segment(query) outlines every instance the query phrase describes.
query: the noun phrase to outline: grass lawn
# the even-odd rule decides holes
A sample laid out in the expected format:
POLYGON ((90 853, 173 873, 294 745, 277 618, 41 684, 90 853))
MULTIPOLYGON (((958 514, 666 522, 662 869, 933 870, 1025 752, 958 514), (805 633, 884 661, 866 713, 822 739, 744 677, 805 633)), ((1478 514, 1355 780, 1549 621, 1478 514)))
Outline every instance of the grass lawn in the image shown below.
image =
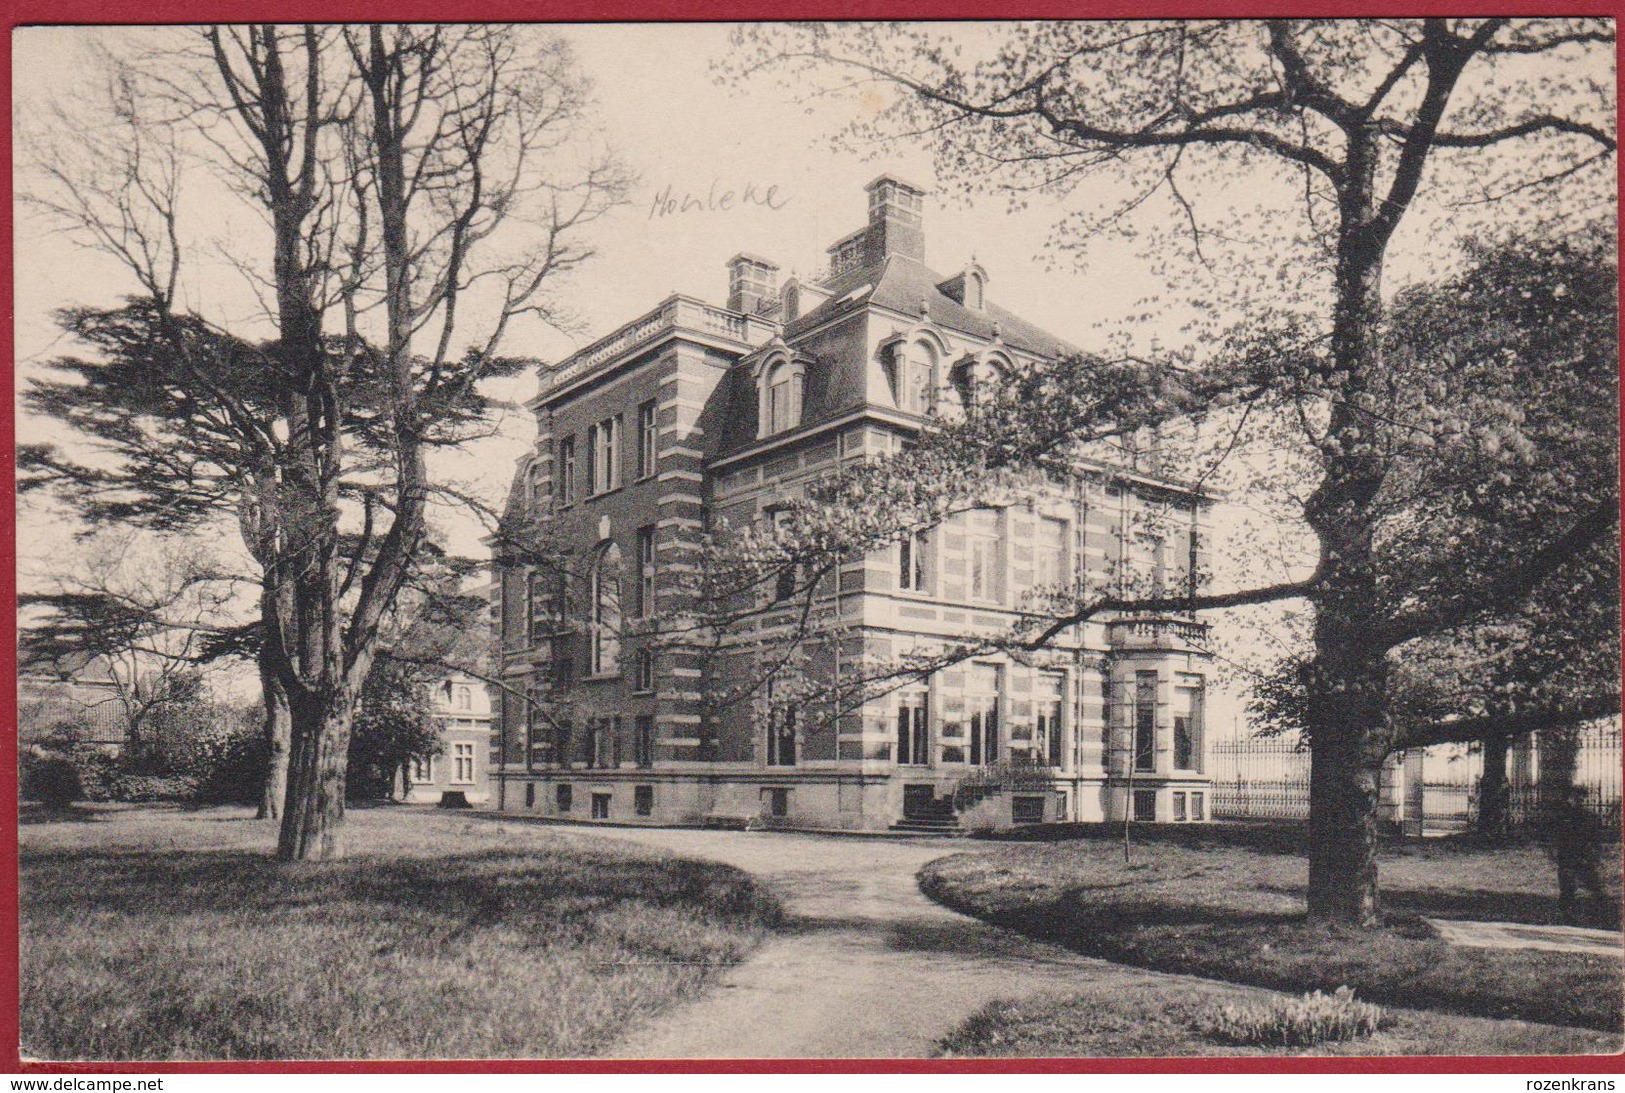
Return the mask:
POLYGON ((1222 1043, 1204 1029, 1214 1011, 1227 1004, 1245 1003, 1270 992, 1186 979, 1170 979, 1129 988, 1093 988, 1068 995, 991 1003, 938 1043, 940 1054, 950 1057, 1157 1057, 1331 1055, 1380 1056, 1586 1055, 1616 1053, 1621 1041, 1617 1034, 1529 1022, 1487 1019, 1395 1008, 1387 1009, 1391 1024, 1369 1038, 1322 1044, 1312 1048, 1248 1047, 1222 1043))
POLYGON ((196 811, 108 806, 77 811, 78 819, 23 823, 21 830, 21 1030, 24 1056, 52 1059, 399 1058, 576 1057, 602 1050, 627 1029, 697 990, 721 967, 738 961, 779 921, 779 905, 744 873, 726 866, 681 859, 561 829, 417 808, 364 809, 349 813, 350 860, 328 865, 288 866, 271 860, 276 827, 234 808, 196 811))
MULTIPOLYGON (((1213 826, 1138 830, 1132 863, 1125 864, 1115 832, 1098 828, 1066 841, 1008 844, 985 852, 954 855, 931 863, 920 874, 922 889, 946 905, 1079 951, 1121 962, 1298 993, 1350 985, 1360 999, 1420 1010, 1537 1022, 1610 1032, 1603 1050, 1618 1050, 1622 1011, 1621 959, 1531 950, 1502 951, 1451 946, 1434 937, 1419 916, 1546 922, 1556 920, 1555 870, 1536 847, 1486 848, 1460 839, 1387 844, 1379 860, 1388 921, 1381 929, 1353 930, 1310 925, 1302 914, 1307 868, 1296 828, 1213 826)), ((1002 1022, 986 1013, 980 1033, 968 1025, 964 1034, 986 1047, 1002 1022)), ((1618 862, 1611 880, 1618 891, 1618 862)))

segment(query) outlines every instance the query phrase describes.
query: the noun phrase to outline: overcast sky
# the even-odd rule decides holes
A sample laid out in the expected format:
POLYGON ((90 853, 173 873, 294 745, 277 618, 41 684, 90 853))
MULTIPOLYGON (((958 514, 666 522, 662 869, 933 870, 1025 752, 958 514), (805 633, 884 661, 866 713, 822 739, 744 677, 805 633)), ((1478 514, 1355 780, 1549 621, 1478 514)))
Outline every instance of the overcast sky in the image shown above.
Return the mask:
MULTIPOLYGON (((719 25, 565 27, 556 31, 572 44, 594 85, 596 129, 638 178, 627 204, 592 228, 598 253, 564 290, 564 299, 584 321, 584 334, 569 338, 538 324, 517 325, 504 350, 553 360, 651 309, 673 290, 720 302, 726 295, 725 261, 740 250, 760 254, 805 277, 819 271, 827 244, 864 224, 867 182, 884 170, 933 187, 930 161, 921 153, 897 151, 868 161, 832 153, 830 142, 850 104, 827 100, 809 105, 767 79, 742 90, 717 84, 710 65, 727 50, 728 27, 719 25), (720 196, 729 190, 737 195, 732 210, 704 209, 665 215, 653 212, 658 196, 720 196), (748 186, 764 203, 743 201, 748 186)), ((990 274, 990 297, 1078 345, 1100 344, 1094 325, 1128 309, 1137 297, 1156 288, 1126 248, 1099 248, 1089 275, 1046 268, 1043 241, 1053 218, 1044 206, 1010 217, 999 202, 944 207, 934 199, 927 206, 927 259, 933 267, 949 274, 974 255, 990 274)), ((17 333, 20 374, 66 348, 48 316, 68 303, 103 303, 133 287, 108 261, 49 233, 24 210, 18 219, 17 333)), ((39 118, 47 101, 90 93, 96 73, 85 47, 89 40, 121 33, 91 28, 36 28, 17 31, 14 69, 18 118, 39 118)), ((507 421, 500 438, 480 445, 457 463, 456 474, 476 480, 487 495, 505 489, 508 471, 534 432, 529 420, 507 421)), ((266 245, 256 224, 239 220, 221 233, 234 251, 266 245)), ((200 275, 212 290, 238 277, 226 265, 198 255, 200 275)), ((535 379, 527 377, 510 391, 518 399, 534 393, 535 379)), ((20 421, 20 439, 30 439, 32 424, 20 421)))
MULTIPOLYGON (((569 337, 535 323, 515 325, 503 351, 555 360, 649 310, 673 290, 721 303, 726 294, 725 259, 740 251, 761 254, 804 276, 820 270, 826 245, 862 225, 866 214, 865 182, 886 171, 936 189, 929 158, 918 150, 891 147, 870 160, 832 150, 831 138, 854 113, 875 107, 879 92, 809 99, 766 78, 742 88, 718 84, 712 64, 728 51, 728 25, 576 25, 555 30, 572 45, 594 88, 594 130, 638 178, 626 205, 592 227, 597 256, 563 289, 564 302, 584 320, 582 333, 569 337), (660 214, 660 199, 704 198, 729 191, 737 196, 732 208, 660 214), (762 203, 743 201, 748 186, 762 203)), ((1182 285, 1162 283, 1122 240, 1092 240, 1078 262, 1045 252, 1058 209, 1040 199, 1014 215, 997 199, 964 200, 936 194, 926 204, 927 262, 947 275, 974 256, 990 274, 989 297, 1072 343, 1095 349, 1150 297, 1175 307, 1182 285)), ((41 361, 68 349, 49 319, 53 310, 72 303, 106 304, 134 287, 108 260, 50 233, 22 207, 16 220, 16 326, 19 381, 36 372, 41 361)), ((116 46, 142 31, 26 27, 14 33, 14 99, 18 123, 39 125, 50 102, 89 98, 100 75, 86 47, 98 37, 116 46)), ((515 460, 533 440, 534 425, 521 410, 506 416, 498 436, 479 442, 438 468, 496 504, 506 489, 515 460)), ((256 304, 222 258, 198 252, 190 289, 249 317, 256 304)), ((64 529, 26 511, 18 513, 22 580, 61 557, 64 529)), ((222 219, 216 233, 221 251, 254 254, 269 242, 262 226, 242 216, 222 219)), ((1400 239, 1390 266, 1390 285, 1438 260, 1443 242, 1420 248, 1400 239)), ((475 522, 441 517, 458 549, 477 553, 482 530, 475 522)), ((535 393, 535 377, 510 382, 503 393, 520 401, 535 393)), ((42 439, 37 422, 18 421, 18 441, 42 439)), ((1244 191, 1252 182, 1232 179, 1244 191)))

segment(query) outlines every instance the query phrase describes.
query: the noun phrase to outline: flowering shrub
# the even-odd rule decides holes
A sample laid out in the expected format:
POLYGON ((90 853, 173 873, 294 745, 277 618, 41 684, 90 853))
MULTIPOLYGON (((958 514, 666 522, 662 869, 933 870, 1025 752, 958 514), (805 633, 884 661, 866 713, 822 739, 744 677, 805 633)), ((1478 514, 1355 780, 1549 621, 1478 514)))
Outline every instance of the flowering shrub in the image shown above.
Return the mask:
POLYGON ((1329 996, 1318 990, 1298 998, 1284 997, 1261 1003, 1224 1006, 1203 1021, 1201 1030, 1218 1041, 1241 1045, 1281 1047, 1298 1047, 1367 1037, 1391 1022, 1382 1007, 1356 1000, 1352 988, 1343 985, 1329 996))

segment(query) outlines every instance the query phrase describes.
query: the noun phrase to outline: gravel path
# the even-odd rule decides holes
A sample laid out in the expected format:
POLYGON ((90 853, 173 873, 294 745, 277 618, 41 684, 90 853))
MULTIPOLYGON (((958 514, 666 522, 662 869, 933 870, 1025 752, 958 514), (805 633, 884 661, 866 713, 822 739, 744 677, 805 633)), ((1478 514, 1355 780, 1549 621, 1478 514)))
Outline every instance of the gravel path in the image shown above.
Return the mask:
POLYGON ((825 837, 782 833, 600 828, 590 834, 724 862, 757 875, 779 895, 790 913, 787 932, 771 939, 702 996, 629 1037, 607 1054, 624 1058, 902 1058, 931 1056, 936 1040, 990 1000, 1069 991, 1085 984, 1136 983, 1169 976, 1088 958, 1033 941, 945 909, 919 893, 914 875, 925 862, 966 848, 963 842, 933 839, 904 840, 825 837))
POLYGON ((1587 953, 1620 958, 1623 941, 1620 932, 1561 925, 1533 925, 1517 923, 1434 919, 1424 919, 1447 942, 1463 946, 1502 949, 1533 949, 1587 953))

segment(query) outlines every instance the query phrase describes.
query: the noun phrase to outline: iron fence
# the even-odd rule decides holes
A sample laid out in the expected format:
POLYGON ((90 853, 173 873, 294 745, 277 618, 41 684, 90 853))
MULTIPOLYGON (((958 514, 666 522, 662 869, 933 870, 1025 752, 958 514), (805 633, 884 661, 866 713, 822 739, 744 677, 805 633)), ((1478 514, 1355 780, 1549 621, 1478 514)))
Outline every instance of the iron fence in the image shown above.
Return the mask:
MULTIPOLYGON (((1382 820, 1414 834, 1465 830, 1477 823, 1483 758, 1477 750, 1453 744, 1395 756, 1383 770, 1382 820)), ((1212 746, 1212 816, 1216 819, 1308 819, 1310 752, 1291 738, 1216 741, 1212 746)), ((1622 812, 1622 754, 1620 725, 1590 726, 1580 734, 1574 768, 1574 784, 1587 788, 1587 801, 1611 831, 1619 828, 1622 812)), ((1516 828, 1533 826, 1539 819, 1541 789, 1539 736, 1520 741, 1508 759, 1508 823, 1516 828)))

